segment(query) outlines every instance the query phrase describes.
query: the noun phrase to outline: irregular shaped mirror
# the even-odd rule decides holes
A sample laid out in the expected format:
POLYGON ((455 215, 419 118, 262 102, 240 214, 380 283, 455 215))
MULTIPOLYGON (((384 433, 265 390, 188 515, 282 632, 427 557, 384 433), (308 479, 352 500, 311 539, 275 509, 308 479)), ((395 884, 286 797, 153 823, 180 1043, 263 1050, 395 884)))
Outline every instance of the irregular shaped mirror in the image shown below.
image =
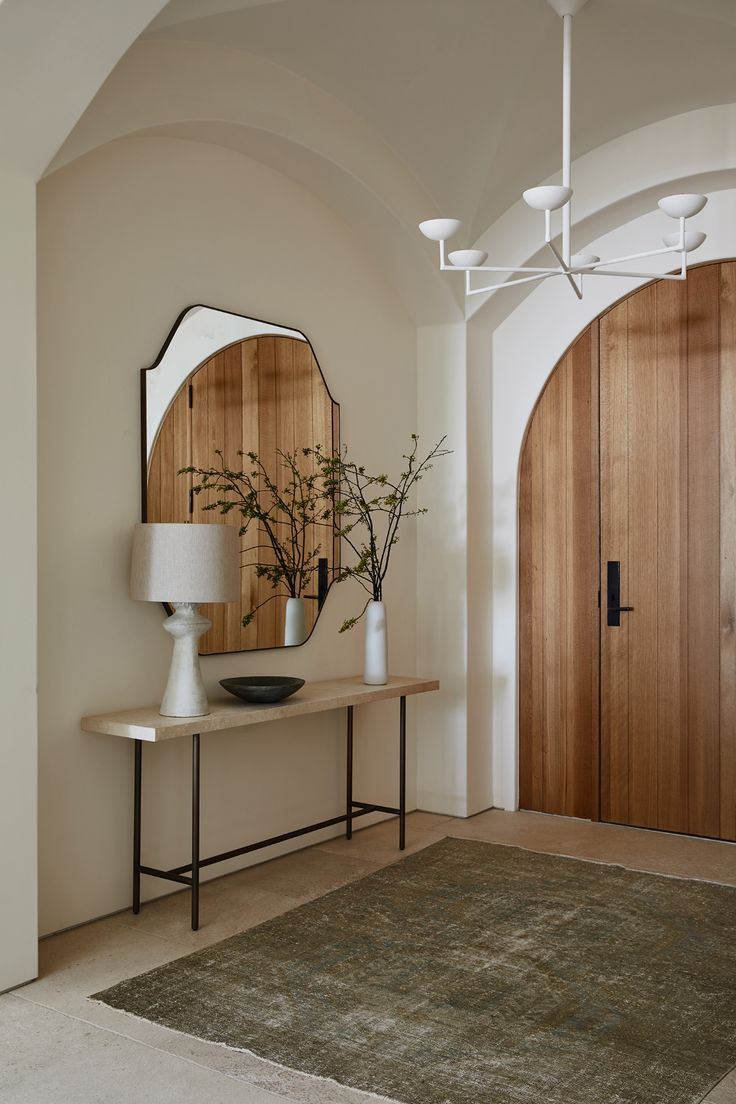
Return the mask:
MULTIPOLYGON (((303 452, 320 447, 327 455, 339 449, 339 405, 333 401, 310 343, 302 332, 208 307, 194 306, 181 314, 154 365, 142 372, 143 520, 147 522, 214 522, 243 526, 242 502, 236 494, 219 491, 198 472, 222 469, 245 473, 245 494, 249 480, 267 509, 269 502, 268 483, 287 501, 295 476, 283 458, 294 458, 299 486, 317 472, 314 460, 303 452), (223 514, 214 502, 238 498, 237 506, 223 514), (183 468, 197 469, 180 475, 183 468)), ((265 524, 252 518, 242 539, 241 602, 202 607, 213 626, 200 642, 203 655, 304 643, 312 631, 339 563, 339 545, 332 522, 317 511, 300 533, 295 559, 302 566, 295 579, 267 569, 279 564, 272 537, 287 544, 293 538, 288 516, 281 507, 274 509, 271 539, 264 529, 265 524)))

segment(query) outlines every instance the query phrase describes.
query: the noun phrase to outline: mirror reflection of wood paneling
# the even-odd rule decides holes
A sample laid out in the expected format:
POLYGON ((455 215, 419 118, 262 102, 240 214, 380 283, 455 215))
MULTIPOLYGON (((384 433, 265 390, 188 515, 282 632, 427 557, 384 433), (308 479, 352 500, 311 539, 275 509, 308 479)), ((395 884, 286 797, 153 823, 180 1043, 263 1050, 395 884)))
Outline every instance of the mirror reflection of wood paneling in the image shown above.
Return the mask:
MULTIPOLYGON (((269 335, 250 338, 221 349, 197 368, 180 388, 163 419, 153 447, 148 471, 146 521, 153 522, 187 521, 241 525, 242 517, 236 509, 226 515, 202 509, 217 497, 209 491, 193 497, 190 490, 197 477, 176 474, 184 467, 206 468, 217 465, 216 449, 221 449, 227 468, 248 470, 248 460, 238 453, 256 452, 281 490, 289 480, 278 452, 293 453, 319 444, 327 454, 339 447, 339 406, 332 401, 309 343, 299 339, 269 335)), ((257 578, 254 565, 258 557, 262 563, 275 562, 271 549, 263 547, 263 534, 254 529, 241 541, 244 549, 257 543, 260 549, 243 552, 241 603, 204 606, 203 611, 212 622, 212 629, 203 637, 200 651, 205 655, 283 645, 286 598, 280 596, 263 606, 250 626, 242 627, 242 616, 274 593, 267 580, 257 578)), ((319 547, 331 570, 338 566, 339 546, 330 523, 324 526, 311 526, 307 534, 307 552, 319 547)), ((318 615, 316 572, 306 604, 306 629, 310 633, 318 615)), ((298 463, 305 474, 314 470, 303 456, 298 463)), ((287 535, 287 523, 279 522, 279 533, 287 535)))

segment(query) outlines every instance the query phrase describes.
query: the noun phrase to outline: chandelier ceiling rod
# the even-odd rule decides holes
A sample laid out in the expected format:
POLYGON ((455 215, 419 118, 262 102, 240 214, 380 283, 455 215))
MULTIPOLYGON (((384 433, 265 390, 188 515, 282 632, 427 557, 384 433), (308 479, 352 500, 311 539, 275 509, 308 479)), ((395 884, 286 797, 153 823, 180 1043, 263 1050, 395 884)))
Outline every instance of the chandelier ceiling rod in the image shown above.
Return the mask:
POLYGON ((486 265, 488 253, 476 248, 454 250, 446 257, 444 244, 462 228, 461 220, 446 218, 428 219, 419 224, 420 231, 429 239, 439 243, 440 271, 465 271, 466 296, 480 295, 511 286, 545 280, 555 276, 564 276, 578 298, 582 298, 583 276, 614 276, 630 278, 685 280, 687 275, 687 254, 700 247, 707 237, 703 232, 686 230, 686 220, 700 212, 708 200, 701 194, 679 194, 663 197, 657 204, 663 212, 678 222, 678 231, 663 235, 663 247, 605 260, 591 253, 572 253, 571 239, 572 223, 572 149, 571 142, 572 84, 572 20, 588 0, 546 0, 563 21, 562 139, 562 184, 535 187, 525 190, 522 197, 529 207, 545 214, 545 243, 555 258, 556 264, 548 267, 486 265), (679 255, 679 271, 667 274, 621 270, 611 266, 668 254, 679 255), (480 286, 473 286, 471 274, 475 272, 503 274, 514 278, 480 286), (552 211, 561 211, 561 253, 557 248, 552 235, 552 211))

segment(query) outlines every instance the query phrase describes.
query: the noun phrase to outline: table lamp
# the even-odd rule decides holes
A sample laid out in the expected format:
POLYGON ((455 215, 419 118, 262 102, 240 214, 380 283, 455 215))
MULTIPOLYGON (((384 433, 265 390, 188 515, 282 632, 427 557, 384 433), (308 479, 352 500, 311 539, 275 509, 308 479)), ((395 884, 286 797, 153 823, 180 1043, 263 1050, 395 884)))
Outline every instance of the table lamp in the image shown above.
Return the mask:
POLYGON ((240 544, 237 527, 225 524, 185 524, 150 523, 136 525, 134 530, 131 571, 131 595, 136 600, 162 602, 175 606, 175 611, 162 626, 175 639, 168 681, 160 709, 161 715, 175 717, 203 716, 210 713, 200 670, 198 648, 198 640, 211 626, 211 622, 197 611, 198 604, 232 602, 240 599, 240 544))

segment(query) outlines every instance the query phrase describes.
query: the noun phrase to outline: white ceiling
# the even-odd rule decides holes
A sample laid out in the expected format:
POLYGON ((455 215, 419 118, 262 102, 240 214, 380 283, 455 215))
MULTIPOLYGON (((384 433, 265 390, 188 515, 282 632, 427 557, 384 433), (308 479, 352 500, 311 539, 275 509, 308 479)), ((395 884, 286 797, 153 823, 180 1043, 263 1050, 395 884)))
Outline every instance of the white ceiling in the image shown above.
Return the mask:
MULTIPOLYGON (((144 37, 204 42, 233 49, 265 58, 299 75, 346 106, 386 142, 442 210, 465 221, 472 241, 528 187, 552 174, 559 164, 561 24, 544 0, 229 0, 172 0, 149 28, 144 37)), ((574 25, 573 121, 574 155, 578 156, 612 138, 659 119, 702 106, 736 101, 736 0, 589 0, 574 25)))

